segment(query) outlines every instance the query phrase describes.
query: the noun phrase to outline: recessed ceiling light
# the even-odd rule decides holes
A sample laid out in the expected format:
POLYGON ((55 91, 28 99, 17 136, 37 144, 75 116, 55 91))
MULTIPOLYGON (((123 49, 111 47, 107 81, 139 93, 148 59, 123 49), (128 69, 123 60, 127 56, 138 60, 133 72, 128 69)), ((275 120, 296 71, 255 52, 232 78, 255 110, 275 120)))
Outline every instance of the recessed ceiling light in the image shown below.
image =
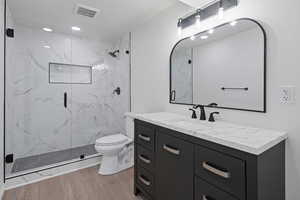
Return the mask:
POLYGON ((44 48, 48 49, 52 48, 48 45, 45 45, 44 48))
POLYGON ((209 34, 213 34, 214 33, 214 29, 210 29, 208 32, 209 34))
POLYGON ((206 35, 204 35, 199 38, 203 39, 207 39, 209 37, 206 35))
POLYGON ((231 26, 235 26, 237 23, 237 21, 232 21, 230 24, 231 26))
POLYGON ((42 29, 47 32, 53 32, 53 29, 45 27, 42 29))
POLYGON ((72 30, 76 31, 80 31, 81 30, 80 27, 74 26, 72 26, 72 30))

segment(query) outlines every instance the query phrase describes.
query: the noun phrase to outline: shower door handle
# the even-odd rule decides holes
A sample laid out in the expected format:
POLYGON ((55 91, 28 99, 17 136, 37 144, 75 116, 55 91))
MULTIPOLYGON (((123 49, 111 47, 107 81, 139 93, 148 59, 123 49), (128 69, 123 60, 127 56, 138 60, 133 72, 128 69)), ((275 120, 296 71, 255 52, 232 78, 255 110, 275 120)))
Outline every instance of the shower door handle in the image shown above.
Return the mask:
POLYGON ((67 108, 67 93, 65 91, 64 96, 64 107, 67 108))

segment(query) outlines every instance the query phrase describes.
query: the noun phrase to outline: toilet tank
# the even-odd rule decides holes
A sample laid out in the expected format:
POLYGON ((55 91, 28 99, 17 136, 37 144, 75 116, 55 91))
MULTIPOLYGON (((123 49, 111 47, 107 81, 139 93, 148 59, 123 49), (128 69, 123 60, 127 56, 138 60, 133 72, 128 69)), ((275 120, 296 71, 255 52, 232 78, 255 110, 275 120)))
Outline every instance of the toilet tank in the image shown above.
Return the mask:
POLYGON ((125 116, 126 124, 126 134, 129 138, 134 139, 134 118, 133 118, 129 116, 125 116))

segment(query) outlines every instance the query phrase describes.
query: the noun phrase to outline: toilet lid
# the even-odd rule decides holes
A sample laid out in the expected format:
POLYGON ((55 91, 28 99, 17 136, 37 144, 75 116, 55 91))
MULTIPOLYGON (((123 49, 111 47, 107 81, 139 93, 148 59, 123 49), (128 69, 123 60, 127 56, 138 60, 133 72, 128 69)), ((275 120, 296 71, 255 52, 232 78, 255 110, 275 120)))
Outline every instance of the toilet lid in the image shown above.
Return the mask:
POLYGON ((119 134, 115 134, 117 135, 112 135, 103 137, 96 140, 96 145, 107 146, 119 145, 124 143, 128 141, 128 137, 124 136, 126 135, 119 134))

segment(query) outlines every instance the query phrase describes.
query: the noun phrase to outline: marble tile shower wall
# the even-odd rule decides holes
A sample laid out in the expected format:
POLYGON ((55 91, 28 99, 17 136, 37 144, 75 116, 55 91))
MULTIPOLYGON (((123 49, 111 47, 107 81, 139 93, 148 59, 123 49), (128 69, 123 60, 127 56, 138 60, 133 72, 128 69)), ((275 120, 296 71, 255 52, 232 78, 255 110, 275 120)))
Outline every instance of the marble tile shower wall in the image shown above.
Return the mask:
POLYGON ((7 40, 7 106, 6 118, 7 123, 6 136, 6 154, 13 153, 15 158, 19 158, 91 144, 99 137, 125 131, 125 121, 123 116, 129 109, 130 58, 125 52, 129 49, 129 34, 120 39, 116 44, 110 44, 63 34, 48 33, 35 29, 17 25, 15 29, 15 38, 7 40), (49 62, 83 65, 93 65, 93 84, 49 84, 48 75, 49 62), (114 49, 120 49, 120 55, 116 58, 109 56, 107 52, 114 49), (68 109, 63 107, 63 93, 68 92, 68 109), (121 87, 121 95, 113 94, 113 90, 117 87, 121 87), (50 48, 43 47, 50 46, 50 48))

